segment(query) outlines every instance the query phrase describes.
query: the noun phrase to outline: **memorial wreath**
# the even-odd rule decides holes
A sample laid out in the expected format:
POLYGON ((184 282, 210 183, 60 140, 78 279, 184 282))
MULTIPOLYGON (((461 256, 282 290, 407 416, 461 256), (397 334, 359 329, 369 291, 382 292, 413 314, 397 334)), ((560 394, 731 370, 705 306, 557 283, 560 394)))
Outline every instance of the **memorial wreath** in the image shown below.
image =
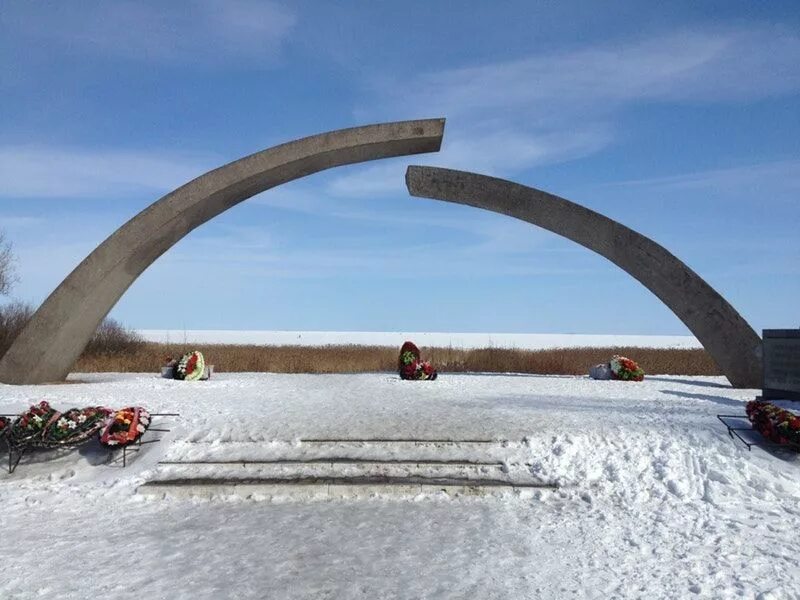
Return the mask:
POLYGON ((43 434, 43 441, 47 444, 64 445, 79 444, 86 440, 103 428, 112 410, 104 407, 88 407, 84 408, 73 408, 61 414, 57 420, 53 421, 43 434))
POLYGON ((401 379, 406 380, 435 380, 437 377, 437 372, 433 367, 429 361, 420 361, 420 352, 416 345, 409 341, 406 341, 401 348, 398 363, 398 371, 401 379))
POLYGON ((777 444, 792 446, 800 450, 800 416, 779 407, 772 403, 761 400, 752 400, 746 406, 746 411, 748 418, 756 430, 767 439, 777 444))
POLYGON ((9 441, 12 446, 21 446, 41 439, 48 426, 60 416, 60 413, 51 407, 47 401, 41 401, 39 404, 31 406, 28 410, 23 413, 9 426, 8 431, 9 441))
POLYGON ((194 351, 183 355, 180 359, 167 358, 164 366, 168 371, 164 376, 180 380, 193 381, 199 380, 204 377, 205 369, 205 361, 202 353, 198 351, 194 351))
POLYGON ((636 362, 624 356, 614 355, 609 363, 613 380, 614 379, 628 381, 643 381, 645 373, 636 362))
POLYGON ((146 431, 150 423, 150 414, 143 407, 126 407, 115 412, 113 416, 106 424, 100 433, 100 442, 105 445, 110 446, 124 446, 134 442, 140 438, 146 431))

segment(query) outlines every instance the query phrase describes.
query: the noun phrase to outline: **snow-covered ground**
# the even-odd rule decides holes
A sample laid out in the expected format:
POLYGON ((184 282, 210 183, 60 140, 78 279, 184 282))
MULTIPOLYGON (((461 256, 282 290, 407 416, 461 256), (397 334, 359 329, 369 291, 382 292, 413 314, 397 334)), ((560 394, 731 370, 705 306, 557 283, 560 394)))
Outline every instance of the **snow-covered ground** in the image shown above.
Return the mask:
POLYGON ((18 412, 42 398, 61 408, 100 403, 116 407, 139 403, 156 412, 181 412, 161 443, 148 445, 123 469, 92 448, 58 456, 36 455, 11 475, 0 473, 0 597, 7 598, 603 598, 799 598, 800 547, 800 462, 795 455, 775 455, 734 443, 714 415, 741 412, 756 391, 731 389, 723 377, 650 376, 642 383, 595 381, 579 377, 519 375, 443 375, 436 382, 403 382, 391 374, 336 375, 220 374, 205 383, 176 382, 151 375, 77 374, 69 385, 0 387, 0 412, 18 412), (478 495, 424 491, 368 491, 346 498, 224 490, 194 495, 183 493, 136 493, 141 484, 164 473, 163 461, 291 457, 296 460, 323 455, 326 450, 304 439, 450 439, 452 444, 350 443, 338 449, 354 457, 500 461, 505 472, 559 485, 558 490, 494 491, 478 495))
POLYGON ((486 333, 387 332, 278 331, 198 330, 138 330, 146 340, 163 343, 236 344, 320 346, 345 344, 399 346, 406 340, 412 340, 419 345, 428 346, 462 348, 466 349, 492 347, 531 349, 586 347, 698 348, 702 347, 694 336, 642 335, 542 334, 486 333))

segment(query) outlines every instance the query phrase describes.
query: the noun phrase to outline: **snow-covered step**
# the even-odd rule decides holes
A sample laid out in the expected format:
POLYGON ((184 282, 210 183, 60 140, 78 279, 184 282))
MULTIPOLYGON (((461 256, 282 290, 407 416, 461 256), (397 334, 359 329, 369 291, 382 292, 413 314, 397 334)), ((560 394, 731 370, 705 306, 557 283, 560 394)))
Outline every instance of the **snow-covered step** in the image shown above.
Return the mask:
POLYGON ((524 442, 514 442, 506 440, 403 439, 351 439, 321 438, 291 441, 269 440, 262 442, 216 442, 212 443, 194 442, 173 443, 164 461, 191 462, 303 460, 318 459, 391 461, 395 460, 477 462, 508 462, 511 458, 528 455, 528 448, 524 442))
MULTIPOLYGON (((179 480, 248 480, 279 479, 288 481, 319 478, 342 479, 372 477, 396 478, 415 477, 422 479, 472 481, 497 480, 507 482, 516 479, 503 464, 481 464, 457 462, 411 461, 359 461, 347 459, 343 461, 329 460, 221 463, 161 464, 150 481, 179 480)), ((525 482, 531 479, 517 473, 516 478, 525 482)))
POLYGON ((526 442, 492 439, 398 438, 323 437, 293 440, 238 441, 204 443, 199 441, 175 444, 139 489, 141 493, 193 495, 224 494, 250 495, 255 494, 301 496, 356 496, 368 493, 414 494, 432 490, 474 494, 488 491, 551 488, 556 485, 537 478, 531 474, 529 447, 526 442))
POLYGON ((517 493, 530 493, 545 488, 553 488, 557 486, 529 478, 525 480, 516 480, 501 476, 463 477, 456 474, 436 474, 428 472, 423 474, 417 473, 396 474, 366 473, 344 475, 308 473, 289 477, 258 474, 227 476, 217 473, 212 477, 202 477, 197 474, 189 477, 155 477, 137 488, 138 493, 149 495, 198 496, 283 497, 295 499, 330 498, 352 498, 378 494, 412 496, 424 493, 438 493, 480 495, 512 492, 517 493))
POLYGON ((555 485, 513 485, 503 482, 486 481, 479 484, 460 482, 456 480, 443 480, 439 481, 395 478, 389 479, 371 478, 340 480, 324 478, 291 482, 270 480, 224 481, 201 482, 197 481, 151 482, 142 485, 136 490, 140 494, 159 497, 200 498, 217 499, 231 497, 260 500, 299 501, 338 499, 359 499, 378 496, 389 497, 413 498, 418 496, 443 493, 452 496, 490 496, 510 494, 521 497, 533 497, 544 489, 556 489, 555 485))

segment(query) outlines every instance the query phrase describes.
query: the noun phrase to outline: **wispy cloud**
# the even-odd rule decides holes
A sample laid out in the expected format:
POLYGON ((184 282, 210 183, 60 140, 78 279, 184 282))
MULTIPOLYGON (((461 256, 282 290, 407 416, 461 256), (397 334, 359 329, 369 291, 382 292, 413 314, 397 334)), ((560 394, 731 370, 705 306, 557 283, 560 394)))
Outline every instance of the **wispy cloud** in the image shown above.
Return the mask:
POLYGON ((501 130, 484 132, 473 130, 471 134, 465 135, 465 129, 456 130, 451 138, 447 133, 441 152, 437 155, 405 158, 360 168, 335 178, 326 189, 331 195, 346 197, 365 197, 389 195, 407 195, 404 176, 408 164, 433 164, 437 166, 474 171, 486 174, 501 176, 534 166, 564 161, 588 155, 604 147, 612 137, 606 127, 594 126, 574 131, 527 133, 523 131, 501 130))
POLYGON ((302 186, 297 183, 287 183, 260 194, 248 202, 252 204, 296 212, 314 214, 325 214, 331 210, 325 195, 316 188, 309 186, 302 186))
POLYGON ((613 182, 605 185, 610 186, 644 188, 657 188, 665 190, 705 190, 725 192, 728 194, 737 192, 750 194, 754 192, 768 192, 788 196, 793 193, 792 199, 797 201, 797 195, 800 191, 800 159, 770 162, 694 172, 663 177, 613 182))
POLYGON ((425 257, 433 265, 447 265, 447 274, 455 276, 481 276, 583 272, 586 267, 581 259, 571 261, 565 266, 557 266, 552 257, 584 253, 580 247, 526 223, 470 209, 455 211, 450 207, 438 212, 434 203, 425 210, 397 210, 387 206, 376 206, 362 200, 346 200, 298 189, 284 195, 273 189, 256 199, 255 203, 268 207, 292 210, 315 215, 330 223, 332 218, 350 221, 346 227, 332 227, 317 232, 312 241, 298 238, 291 232, 271 227, 267 218, 262 226, 220 226, 211 235, 199 234, 165 257, 166 261, 195 264, 201 256, 204 270, 224 264, 252 275, 288 278, 327 278, 358 273, 379 276, 389 272, 398 277, 417 277, 436 276, 437 270, 420 270, 420 261, 413 257, 425 257), (423 228, 431 234, 413 243, 413 234, 423 228), (265 201, 271 194, 277 199, 275 203, 265 201), (376 230, 380 240, 376 244, 376 230))
POLYGON ((138 191, 168 191, 198 176, 219 161, 206 157, 155 152, 34 146, 0 146, 0 197, 15 198, 64 198, 110 196, 118 197, 138 191))
POLYGON ((374 86, 375 92, 396 98, 398 105, 453 116, 464 115, 506 119, 510 110, 530 118, 529 125, 545 126, 553 119, 569 121, 576 115, 603 115, 627 103, 645 101, 731 101, 752 100, 800 90, 800 35, 793 31, 762 27, 753 29, 723 29, 679 32, 633 42, 611 44, 572 51, 546 54, 511 61, 432 72, 404 82, 381 81, 374 86))
POLYGON ((294 13, 281 5, 267 0, 187 0, 183 2, 148 2, 92 0, 80 3, 81 11, 72 3, 16 3, 5 6, 0 16, 0 33, 7 35, 24 35, 35 40, 45 40, 58 44, 61 51, 75 51, 119 57, 140 61, 167 63, 217 64, 231 58, 268 63, 274 61, 282 45, 288 38, 296 21, 294 13))
POLYGON ((17 229, 22 229, 40 224, 44 220, 40 217, 7 215, 3 215, 0 221, 0 229, 10 230, 17 229))
POLYGON ((526 236, 516 236, 512 227, 484 228, 473 242, 445 242, 374 247, 365 252, 363 240, 350 238, 350 244, 337 244, 332 241, 322 247, 308 248, 300 244, 274 243, 268 239, 262 244, 252 243, 252 239, 241 240, 238 236, 198 238, 171 252, 160 261, 167 271, 179 264, 182 271, 201 269, 208 275, 215 272, 236 272, 249 277, 269 276, 290 279, 326 279, 343 276, 383 276, 389 271, 394 278, 438 278, 444 274, 439 270, 446 264, 446 275, 450 277, 467 277, 591 273, 592 266, 585 253, 543 243, 527 225, 526 236), (565 253, 570 254, 570 260, 562 260, 565 253), (557 253, 559 260, 552 260, 557 253))
POLYGON ((562 251, 561 247, 555 250, 549 242, 552 238, 551 234, 522 222, 495 215, 469 207, 455 208, 434 200, 412 198, 399 205, 376 201, 358 194, 338 196, 325 189, 319 190, 307 185, 270 190, 253 199, 250 203, 267 207, 310 215, 327 219, 334 219, 379 226, 388 234, 393 232, 401 238, 410 228, 418 231, 422 228, 433 230, 432 240, 453 233, 467 234, 471 247, 479 247, 481 252, 494 252, 498 254, 506 252, 524 252, 547 247, 549 251, 562 251))
MULTIPOLYGON (((730 261, 726 264, 717 267, 714 271, 714 277, 730 279, 756 278, 779 277, 797 282, 800 275, 800 248, 795 247, 793 253, 786 255, 781 255, 776 252, 763 253, 757 258, 745 259, 741 261, 730 261), (768 260, 764 260, 763 256, 768 256, 768 260)), ((793 318, 798 318, 797 312, 795 308, 793 318)))
MULTIPOLYGON (((433 71, 418 76, 380 77, 369 83, 371 107, 361 104, 355 112, 364 118, 377 116, 373 106, 382 106, 380 115, 447 115, 448 127, 442 151, 433 157, 412 161, 477 171, 501 176, 545 164, 568 161, 598 152, 615 140, 615 122, 627 108, 645 103, 722 103, 754 101, 772 96, 800 92, 800 36, 794 31, 768 26, 745 28, 721 28, 672 32, 661 36, 541 54, 508 61, 433 71)), ((403 192, 401 169, 411 161, 405 160, 398 166, 370 166, 343 176, 331 184, 331 193, 369 195, 403 192)))

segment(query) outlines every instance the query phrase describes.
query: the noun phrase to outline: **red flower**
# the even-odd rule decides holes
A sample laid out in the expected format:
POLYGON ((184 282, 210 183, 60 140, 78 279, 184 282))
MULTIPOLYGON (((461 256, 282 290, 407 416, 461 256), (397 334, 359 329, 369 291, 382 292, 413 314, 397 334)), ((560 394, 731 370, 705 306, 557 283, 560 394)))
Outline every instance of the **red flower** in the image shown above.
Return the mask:
POLYGON ((415 377, 418 366, 418 363, 415 361, 402 367, 401 374, 402 378, 407 379, 414 379, 415 377))
POLYGON ((775 443, 782 444, 800 445, 800 417, 786 410, 780 408, 771 403, 762 401, 750 401, 746 407, 746 413, 755 430, 759 431, 764 437, 775 443))

